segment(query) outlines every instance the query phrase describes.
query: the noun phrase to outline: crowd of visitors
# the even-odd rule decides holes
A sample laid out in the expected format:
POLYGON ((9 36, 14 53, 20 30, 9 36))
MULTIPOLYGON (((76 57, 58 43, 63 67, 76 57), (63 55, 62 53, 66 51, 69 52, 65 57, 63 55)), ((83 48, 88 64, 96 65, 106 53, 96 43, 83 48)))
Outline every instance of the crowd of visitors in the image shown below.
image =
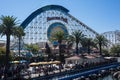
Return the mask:
MULTIPOLYGON (((57 64, 49 64, 45 65, 33 66, 28 66, 30 65, 25 63, 19 64, 11 64, 11 66, 8 72, 7 71, 7 76, 11 78, 16 78, 14 77, 21 78, 19 77, 26 78, 33 78, 33 75, 33 74, 37 74, 39 75, 35 76, 34 77, 38 77, 48 75, 50 75, 61 72, 64 73, 72 71, 72 72, 74 71, 86 69, 91 68, 98 66, 110 64, 116 62, 117 62, 117 60, 113 58, 114 59, 108 59, 110 60, 105 59, 105 60, 101 62, 91 63, 84 62, 81 64, 73 64, 72 67, 70 63, 68 64, 61 64, 63 63, 57 64), (29 77, 26 77, 27 76, 29 77)), ((0 67, 0 79, 3 79, 5 74, 5 67, 6 66, 2 65, 0 67)))

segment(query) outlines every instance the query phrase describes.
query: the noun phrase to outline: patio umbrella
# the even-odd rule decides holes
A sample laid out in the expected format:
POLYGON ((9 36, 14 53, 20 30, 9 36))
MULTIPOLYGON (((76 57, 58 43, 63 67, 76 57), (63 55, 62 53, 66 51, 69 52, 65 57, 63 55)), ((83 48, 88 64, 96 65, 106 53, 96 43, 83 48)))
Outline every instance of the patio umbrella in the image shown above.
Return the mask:
POLYGON ((62 62, 58 61, 54 61, 51 63, 56 64, 60 64, 62 62))
POLYGON ((14 65, 15 64, 21 63, 18 61, 13 61, 14 65))
POLYGON ((49 62, 38 62, 39 65, 44 65, 49 64, 49 62))
POLYGON ((49 61, 51 62, 48 62, 48 64, 53 64, 53 61, 49 61))
POLYGON ((21 63, 18 61, 10 61, 10 63, 15 64, 21 63))
POLYGON ((39 64, 34 62, 32 63, 30 63, 29 66, 38 66, 39 64))

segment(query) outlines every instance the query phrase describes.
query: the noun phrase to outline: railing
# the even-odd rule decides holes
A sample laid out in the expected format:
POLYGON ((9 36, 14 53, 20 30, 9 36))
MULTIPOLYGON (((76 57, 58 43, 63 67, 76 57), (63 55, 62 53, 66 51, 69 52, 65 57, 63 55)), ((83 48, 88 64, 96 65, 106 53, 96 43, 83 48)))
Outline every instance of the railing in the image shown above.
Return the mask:
POLYGON ((71 80, 77 78, 81 76, 87 76, 91 74, 94 74, 95 72, 95 74, 100 72, 102 70, 107 70, 111 68, 115 68, 119 66, 120 66, 120 63, 115 63, 113 64, 114 63, 106 65, 99 66, 93 69, 86 71, 81 72, 76 74, 67 76, 59 79, 60 80, 71 80))

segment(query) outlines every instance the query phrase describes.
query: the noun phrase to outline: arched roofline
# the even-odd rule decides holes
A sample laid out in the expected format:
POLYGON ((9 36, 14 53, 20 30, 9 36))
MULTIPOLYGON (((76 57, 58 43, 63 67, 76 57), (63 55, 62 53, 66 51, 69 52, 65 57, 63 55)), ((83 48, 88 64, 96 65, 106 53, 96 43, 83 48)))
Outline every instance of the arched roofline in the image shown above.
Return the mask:
POLYGON ((69 12, 69 10, 59 5, 49 5, 45 6, 41 8, 38 9, 31 14, 25 19, 21 25, 23 28, 23 29, 26 28, 27 25, 38 15, 45 11, 50 10, 59 10, 64 12, 67 13, 69 12))

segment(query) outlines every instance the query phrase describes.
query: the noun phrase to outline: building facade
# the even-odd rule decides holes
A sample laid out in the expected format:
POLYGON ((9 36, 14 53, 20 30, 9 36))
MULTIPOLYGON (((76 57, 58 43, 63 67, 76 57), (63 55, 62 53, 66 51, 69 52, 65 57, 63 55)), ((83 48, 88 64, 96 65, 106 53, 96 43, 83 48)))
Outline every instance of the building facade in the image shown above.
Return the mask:
POLYGON ((110 31, 102 33, 102 35, 103 35, 107 38, 110 43, 109 46, 116 45, 116 44, 120 44, 120 30, 115 30, 117 31, 110 31))

